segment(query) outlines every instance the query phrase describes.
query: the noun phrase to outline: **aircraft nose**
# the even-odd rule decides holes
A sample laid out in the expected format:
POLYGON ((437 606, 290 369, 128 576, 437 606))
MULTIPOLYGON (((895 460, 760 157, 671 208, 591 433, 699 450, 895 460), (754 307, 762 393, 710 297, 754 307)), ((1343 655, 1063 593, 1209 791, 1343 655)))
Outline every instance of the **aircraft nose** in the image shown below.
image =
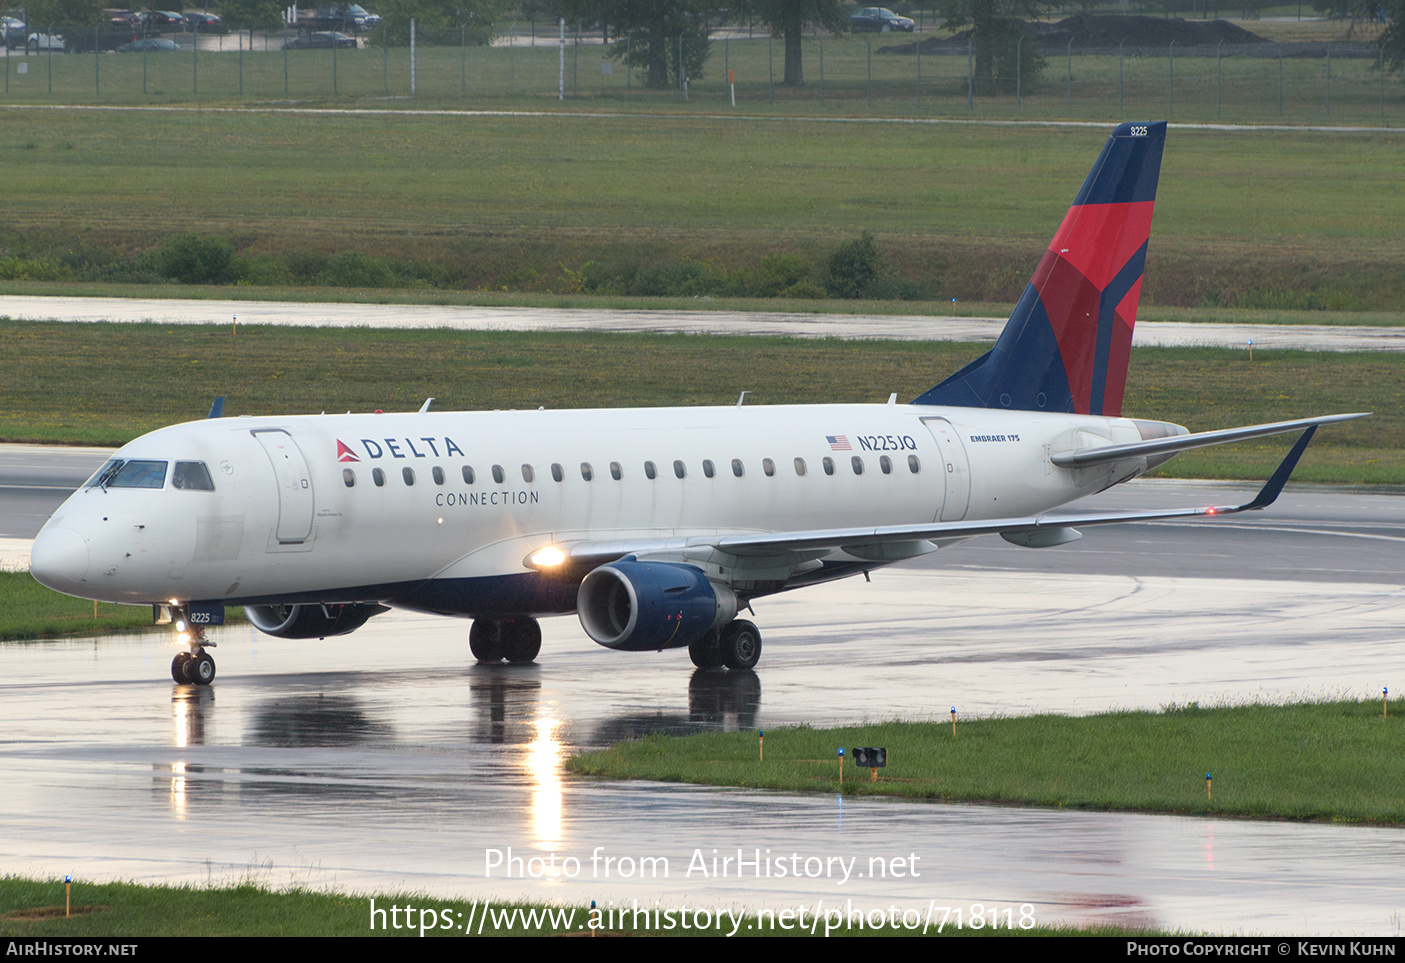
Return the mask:
POLYGON ((35 579, 47 587, 66 594, 73 594, 84 586, 89 564, 88 542, 73 529, 45 527, 37 536, 32 546, 30 570, 35 579))

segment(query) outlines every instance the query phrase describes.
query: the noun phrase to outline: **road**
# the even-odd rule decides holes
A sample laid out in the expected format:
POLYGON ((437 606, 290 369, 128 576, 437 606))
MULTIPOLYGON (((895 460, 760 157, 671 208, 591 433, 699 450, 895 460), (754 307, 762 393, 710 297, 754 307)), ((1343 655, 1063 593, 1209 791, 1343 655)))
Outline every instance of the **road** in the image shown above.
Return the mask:
MULTIPOLYGON (((961 317, 828 315, 776 312, 679 311, 354 304, 99 298, 33 298, 0 296, 0 315, 23 319, 130 323, 153 321, 165 324, 256 324, 323 327, 452 328, 468 330, 658 332, 897 340, 982 342, 995 340, 1004 324, 1003 319, 961 317)), ((1405 351, 1405 327, 1138 322, 1133 338, 1136 345, 1246 347, 1304 350, 1405 351)))

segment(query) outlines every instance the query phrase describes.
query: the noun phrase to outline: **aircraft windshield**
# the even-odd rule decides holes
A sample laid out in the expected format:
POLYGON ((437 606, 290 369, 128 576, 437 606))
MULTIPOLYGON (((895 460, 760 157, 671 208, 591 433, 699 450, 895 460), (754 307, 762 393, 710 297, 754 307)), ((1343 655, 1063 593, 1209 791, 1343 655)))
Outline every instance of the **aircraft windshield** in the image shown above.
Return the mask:
POLYGON ((158 489, 163 488, 168 461, 113 459, 106 463, 88 482, 88 487, 117 488, 135 488, 158 489))

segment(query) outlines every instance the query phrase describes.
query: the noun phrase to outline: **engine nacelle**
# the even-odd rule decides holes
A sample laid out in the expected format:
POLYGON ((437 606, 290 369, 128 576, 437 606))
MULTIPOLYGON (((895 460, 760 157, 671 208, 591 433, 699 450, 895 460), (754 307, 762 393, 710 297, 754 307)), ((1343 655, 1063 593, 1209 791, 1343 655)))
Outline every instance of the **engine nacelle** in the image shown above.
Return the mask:
POLYGON ((610 648, 632 651, 654 650, 684 646, 735 617, 738 601, 728 586, 712 584, 698 567, 680 563, 644 562, 629 558, 596 568, 585 576, 577 593, 577 612, 586 632, 595 642, 610 648))
POLYGON ((347 634, 362 626, 370 617, 388 610, 384 605, 351 603, 345 604, 253 605, 244 607, 245 616, 259 631, 275 637, 294 639, 322 638, 347 634))

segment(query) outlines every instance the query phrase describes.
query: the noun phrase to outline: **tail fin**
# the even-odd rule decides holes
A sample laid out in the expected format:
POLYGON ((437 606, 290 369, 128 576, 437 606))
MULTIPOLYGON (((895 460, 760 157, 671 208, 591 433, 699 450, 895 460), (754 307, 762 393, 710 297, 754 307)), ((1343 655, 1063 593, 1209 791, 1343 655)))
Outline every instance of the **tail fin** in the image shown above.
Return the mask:
POLYGON ((1166 122, 1151 124, 1124 123, 1114 130, 992 350, 916 399, 914 404, 1058 411, 1116 416, 1120 414, 1166 128, 1166 122))

